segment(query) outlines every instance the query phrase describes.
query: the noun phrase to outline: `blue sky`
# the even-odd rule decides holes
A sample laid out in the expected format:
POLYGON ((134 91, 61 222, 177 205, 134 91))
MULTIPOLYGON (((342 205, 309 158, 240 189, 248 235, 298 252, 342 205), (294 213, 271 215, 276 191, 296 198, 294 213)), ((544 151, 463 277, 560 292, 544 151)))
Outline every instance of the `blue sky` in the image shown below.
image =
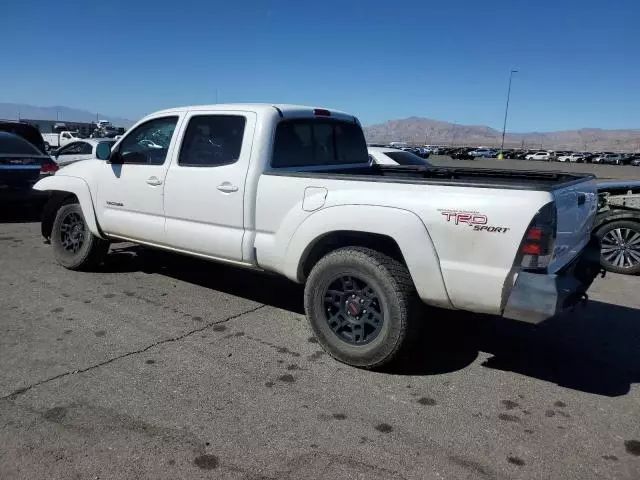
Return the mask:
POLYGON ((342 109, 358 115, 365 125, 414 115, 466 124, 484 124, 501 130, 509 71, 515 68, 508 131, 548 131, 586 127, 609 128, 640 128, 640 0, 450 0, 442 2, 419 0, 324 0, 319 2, 239 0, 225 2, 212 0, 150 1, 136 0, 80 1, 25 0, 4 2, 0 10, 0 28, 4 44, 0 54, 0 101, 44 106, 61 105, 134 119, 164 107, 213 102, 227 102, 257 101, 319 105, 342 109), (16 39, 10 49, 6 39, 16 39))

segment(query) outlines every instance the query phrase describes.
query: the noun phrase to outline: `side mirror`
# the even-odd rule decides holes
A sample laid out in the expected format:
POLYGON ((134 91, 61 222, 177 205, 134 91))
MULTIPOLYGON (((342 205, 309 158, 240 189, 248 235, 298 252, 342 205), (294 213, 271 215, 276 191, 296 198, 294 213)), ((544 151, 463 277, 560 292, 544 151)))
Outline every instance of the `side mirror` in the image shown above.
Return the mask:
POLYGON ((96 157, 101 160, 109 160, 111 155, 111 146, 107 143, 101 143, 97 146, 96 153, 96 157))

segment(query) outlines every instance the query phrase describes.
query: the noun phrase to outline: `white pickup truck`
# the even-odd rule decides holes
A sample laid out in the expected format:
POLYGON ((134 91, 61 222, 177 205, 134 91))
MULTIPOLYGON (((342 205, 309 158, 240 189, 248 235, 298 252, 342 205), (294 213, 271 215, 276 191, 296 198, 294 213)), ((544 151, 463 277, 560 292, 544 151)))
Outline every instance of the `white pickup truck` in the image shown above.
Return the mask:
POLYGON ((97 151, 97 159, 75 163, 36 184, 34 189, 52 192, 41 223, 43 235, 50 239, 56 260, 68 269, 91 269, 102 261, 111 242, 127 241, 216 261, 277 273, 305 285, 305 308, 310 324, 323 348, 340 361, 359 367, 379 367, 396 357, 417 325, 435 315, 421 308, 420 299, 430 306, 499 315, 532 322, 541 321, 585 299, 588 288, 599 271, 598 250, 590 244, 590 234, 597 208, 596 185, 593 176, 550 172, 532 172, 420 166, 383 166, 371 164, 361 126, 355 117, 338 111, 303 106, 250 104, 184 107, 157 112, 139 121, 111 148, 107 145, 97 151))
POLYGON ((75 131, 62 131, 58 133, 47 133, 41 134, 45 142, 45 146, 47 149, 54 148, 59 148, 64 146, 70 143, 81 139, 79 132, 75 131))

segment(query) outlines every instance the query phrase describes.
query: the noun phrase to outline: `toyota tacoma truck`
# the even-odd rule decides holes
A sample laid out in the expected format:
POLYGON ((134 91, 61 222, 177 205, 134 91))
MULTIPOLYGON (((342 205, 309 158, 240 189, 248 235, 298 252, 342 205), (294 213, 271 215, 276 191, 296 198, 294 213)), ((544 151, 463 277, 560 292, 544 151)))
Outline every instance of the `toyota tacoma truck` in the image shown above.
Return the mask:
POLYGON ((394 359, 408 344, 420 322, 428 322, 435 309, 422 309, 422 305, 492 314, 537 323, 581 302, 599 270, 598 247, 589 241, 598 204, 594 176, 562 173, 412 166, 384 166, 371 163, 362 129, 356 117, 339 111, 304 106, 247 104, 183 107, 156 112, 139 121, 114 146, 101 145, 96 159, 71 164, 33 187, 51 194, 42 220, 42 234, 50 239, 56 262, 71 270, 96 268, 107 254, 110 242, 126 241, 219 262, 276 273, 304 285, 304 301, 307 318, 322 347, 335 358, 352 366, 376 368, 394 359))

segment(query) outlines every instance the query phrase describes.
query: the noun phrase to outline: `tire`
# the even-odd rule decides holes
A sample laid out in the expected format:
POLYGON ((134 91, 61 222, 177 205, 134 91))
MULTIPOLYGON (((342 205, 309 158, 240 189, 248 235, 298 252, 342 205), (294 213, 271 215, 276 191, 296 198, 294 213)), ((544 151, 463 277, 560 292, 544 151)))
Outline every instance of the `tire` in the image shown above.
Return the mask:
POLYGON ((407 350, 418 331, 418 315, 421 305, 408 270, 402 263, 374 250, 361 247, 345 247, 329 253, 314 266, 306 282, 304 299, 306 316, 320 344, 327 353, 339 361, 352 366, 369 369, 381 367, 398 357, 400 352, 407 350), (377 326, 363 322, 357 329, 353 324, 364 318, 375 322, 377 326), (341 294, 329 293, 341 290, 341 294), (334 327, 329 324, 333 319, 334 327), (342 326, 335 327, 336 323, 342 326))
POLYGON ((64 205, 57 211, 51 234, 51 242, 56 260, 61 265, 70 270, 90 270, 98 266, 103 260, 108 252, 109 242, 101 239, 92 234, 87 225, 79 203, 70 203, 64 205))
POLYGON ((620 220, 608 223, 599 228, 596 234, 601 242, 601 252, 600 259, 602 267, 611 272, 623 274, 636 274, 640 273, 640 221, 626 220, 620 220), (620 246, 626 244, 626 250, 620 246))

